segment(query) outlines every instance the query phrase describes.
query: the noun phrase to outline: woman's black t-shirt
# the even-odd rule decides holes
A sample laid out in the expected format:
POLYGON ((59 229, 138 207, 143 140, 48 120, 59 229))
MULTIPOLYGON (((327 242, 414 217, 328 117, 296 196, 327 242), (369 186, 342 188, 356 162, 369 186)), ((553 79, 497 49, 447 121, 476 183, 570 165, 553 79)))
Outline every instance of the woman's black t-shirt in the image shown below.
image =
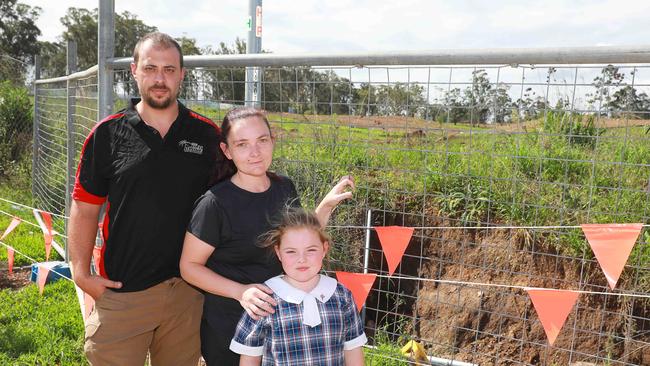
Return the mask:
MULTIPOLYGON (((277 257, 268 249, 261 248, 257 245, 259 236, 269 230, 287 206, 299 207, 300 204, 294 184, 288 177, 271 175, 271 185, 267 191, 259 193, 249 192, 238 187, 229 180, 221 182, 214 186, 196 201, 188 231, 201 240, 216 248, 206 262, 206 266, 213 271, 229 279, 244 284, 261 283, 281 273, 282 269, 277 257)), ((203 317, 216 328, 223 330, 225 334, 232 335, 243 311, 239 302, 233 299, 206 293, 205 298, 203 317)))

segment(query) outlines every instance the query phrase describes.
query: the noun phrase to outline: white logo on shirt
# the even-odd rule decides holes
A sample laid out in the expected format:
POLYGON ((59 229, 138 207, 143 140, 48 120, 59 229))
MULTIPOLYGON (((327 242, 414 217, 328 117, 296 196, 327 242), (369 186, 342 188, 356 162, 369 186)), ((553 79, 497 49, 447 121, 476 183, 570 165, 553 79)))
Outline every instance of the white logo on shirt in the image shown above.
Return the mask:
POLYGON ((194 142, 190 142, 186 140, 182 140, 178 142, 179 147, 182 147, 184 152, 192 153, 201 155, 203 152, 203 146, 198 144, 194 142))

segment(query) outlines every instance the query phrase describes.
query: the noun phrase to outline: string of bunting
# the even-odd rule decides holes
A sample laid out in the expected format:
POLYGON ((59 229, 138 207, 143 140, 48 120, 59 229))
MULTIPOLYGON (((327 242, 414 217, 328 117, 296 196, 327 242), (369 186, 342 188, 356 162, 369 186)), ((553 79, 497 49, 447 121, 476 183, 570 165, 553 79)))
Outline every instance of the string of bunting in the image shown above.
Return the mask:
MULTIPOLYGON (((26 209, 30 209, 39 224, 24 220, 7 212, 0 210, 0 213, 13 217, 11 222, 0 237, 0 242, 7 250, 8 273, 13 275, 13 269, 15 258, 15 253, 20 254, 32 262, 32 265, 38 263, 38 269, 37 282, 39 289, 39 294, 43 294, 48 277, 50 273, 54 273, 67 280, 74 282, 71 278, 53 268, 53 266, 48 263, 53 242, 53 236, 58 235, 67 239, 67 237, 52 229, 52 213, 16 203, 0 198, 0 200, 12 203, 26 209), (42 230, 44 241, 44 245, 46 262, 40 263, 6 243, 2 242, 19 224, 23 222, 42 230)), ((85 320, 92 310, 94 303, 94 299, 89 295, 81 291, 76 287, 79 297, 79 301, 82 308, 82 315, 85 320)), ((99 269, 101 252, 97 247, 93 251, 93 260, 96 269, 99 269)))
MULTIPOLYGON (((35 227, 42 230, 42 229, 41 225, 20 218, 21 222, 22 222, 35 227)), ((59 231, 52 230, 52 235, 54 235, 67 239, 67 235, 57 232, 59 231)), ((0 214, 2 214, 13 218, 14 217, 18 217, 4 210, 0 210, 0 214)), ((44 212, 52 216, 59 216, 61 215, 56 215, 49 212, 44 211, 36 209, 33 209, 30 211, 35 212, 33 211, 40 212, 38 213, 44 212)))
MULTIPOLYGON (((496 226, 474 227, 418 227, 384 226, 371 227, 365 226, 327 226, 332 228, 374 229, 377 233, 388 268, 388 276, 369 273, 335 272, 338 280, 352 291, 357 307, 360 311, 377 277, 398 279, 428 281, 464 285, 505 287, 523 290, 527 292, 542 324, 550 345, 553 344, 575 304, 580 294, 590 294, 650 298, 650 295, 623 293, 611 293, 575 290, 552 289, 507 285, 393 276, 401 261, 415 229, 535 229, 568 229, 581 228, 597 260, 611 289, 614 290, 625 265, 643 227, 650 226, 638 223, 632 224, 585 224, 577 226, 496 226)), ((50 213, 0 198, 1 200, 26 209, 30 208, 41 225, 31 224, 42 229, 45 243, 46 261, 49 257, 53 235, 61 235, 52 229, 52 217, 50 213)), ((19 253, 35 263, 35 261, 2 241, 24 220, 0 210, 1 213, 12 216, 12 220, 0 238, 0 243, 7 248, 9 268, 9 273, 13 273, 14 253, 19 253)), ((48 272, 52 269, 44 265, 39 265, 39 273, 38 277, 39 291, 42 295, 48 272)), ((86 317, 92 307, 92 298, 84 293, 86 312, 82 315, 86 317)), ((93 255, 96 268, 100 268, 101 252, 94 249, 93 255)), ((59 275, 71 281, 67 276, 59 275)))
MULTIPOLYGON (((52 243, 52 238, 57 232, 52 229, 52 218, 50 213, 33 208, 33 213, 38 222, 40 215, 40 221, 44 224, 40 225, 35 224, 14 215, 11 221, 0 237, 0 244, 6 247, 7 251, 8 267, 9 274, 13 274, 13 267, 15 259, 15 253, 20 254, 32 262, 32 265, 38 263, 36 260, 17 250, 13 247, 3 242, 15 228, 24 222, 33 226, 37 227, 42 230, 44 237, 46 263, 49 259, 52 243)), ((39 264, 37 282, 39 286, 39 291, 42 295, 49 272, 53 272, 62 277, 72 281, 70 278, 52 268, 46 264, 39 264)), ((11 216, 9 213, 0 210, 1 213, 11 216)))
MULTIPOLYGON (((36 209, 36 208, 23 204, 16 202, 0 197, 0 201, 5 202, 11 205, 16 208, 20 208, 27 211, 32 211, 36 209)), ((51 213, 53 212, 48 212, 50 215, 58 217, 63 219, 67 219, 70 217, 61 214, 51 213)), ((40 210, 38 210, 44 212, 46 211, 40 210)))
MULTIPOLYGON (((573 308, 580 294, 590 294, 650 298, 650 295, 623 293, 611 293, 576 290, 567 290, 455 281, 451 281, 393 276, 412 237, 415 227, 387 226, 380 227, 362 227, 367 229, 373 228, 377 233, 388 268, 388 276, 369 273, 336 272, 337 279, 347 287, 353 294, 357 308, 361 309, 377 277, 439 282, 478 286, 490 286, 505 287, 523 290, 527 292, 542 324, 550 345, 553 345, 569 314, 573 308)), ((643 227, 648 225, 636 224, 585 224, 578 226, 583 232, 600 266, 611 289, 614 290, 624 267, 643 227)))
MULTIPOLYGON (((69 277, 53 268, 46 265, 39 265, 39 268, 37 282, 39 286, 39 293, 42 295, 47 277, 50 272, 54 273, 63 278, 72 282, 74 281, 69 277)), ((32 265, 38 263, 36 260, 0 240, 0 244, 6 248, 8 252, 8 256, 9 268, 8 267, 9 274, 13 274, 14 255, 18 254, 26 258, 30 261, 32 265)))

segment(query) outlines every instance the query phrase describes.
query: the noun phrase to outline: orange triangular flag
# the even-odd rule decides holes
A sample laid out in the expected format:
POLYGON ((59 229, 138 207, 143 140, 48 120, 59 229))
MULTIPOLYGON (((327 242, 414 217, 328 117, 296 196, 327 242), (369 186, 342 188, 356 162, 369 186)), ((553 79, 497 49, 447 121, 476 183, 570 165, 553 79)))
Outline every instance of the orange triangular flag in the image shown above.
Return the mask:
POLYGON ((14 257, 14 250, 12 247, 8 246, 7 248, 8 268, 9 275, 13 273, 14 257))
POLYGON ((388 264, 388 272, 391 276, 395 271, 400 262, 413 233, 414 228, 395 226, 385 226, 383 227, 375 227, 388 264))
POLYGON ((46 256, 46 261, 48 261, 50 256, 52 240, 53 233, 52 226, 52 218, 50 213, 44 211, 40 211, 41 216, 45 225, 43 232, 44 236, 46 256))
POLYGON ((359 311, 360 311, 364 304, 371 288, 376 278, 377 274, 371 274, 355 273, 335 271, 338 281, 351 291, 356 305, 359 311))
POLYGON ((96 274, 100 274, 101 253, 101 248, 95 246, 93 249, 93 261, 95 269, 96 274))
POLYGON ((88 318, 93 309, 95 301, 94 300, 89 294, 85 293, 84 294, 84 311, 83 318, 84 320, 88 318))
POLYGON ((37 279, 39 288, 39 292, 42 296, 44 290, 45 284, 50 270, 44 266, 38 266, 38 274, 37 279))
POLYGON ((530 288, 525 288, 529 295, 547 336, 550 346, 554 343, 567 318, 569 313, 577 300, 579 293, 575 291, 550 289, 530 288))
POLYGON ((1 237, 0 236, 0 240, 3 240, 20 224, 21 220, 21 219, 17 217, 13 217, 12 220, 9 225, 5 230, 1 237))
POLYGON ((627 260, 644 224, 583 224, 581 227, 599 263, 612 290, 614 289, 627 260))

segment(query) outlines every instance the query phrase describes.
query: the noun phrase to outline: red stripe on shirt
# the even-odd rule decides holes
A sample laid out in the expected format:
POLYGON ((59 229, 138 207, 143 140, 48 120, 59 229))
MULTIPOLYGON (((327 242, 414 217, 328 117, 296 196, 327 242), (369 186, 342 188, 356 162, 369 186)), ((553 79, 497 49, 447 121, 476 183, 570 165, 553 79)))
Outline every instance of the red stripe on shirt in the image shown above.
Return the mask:
POLYGON ((101 253, 99 267, 99 272, 100 276, 108 279, 105 269, 105 255, 109 234, 109 223, 110 201, 106 206, 105 212, 102 224, 102 232, 103 244, 101 249, 101 253))
POLYGON ((92 204, 101 205, 106 201, 106 197, 94 195, 86 191, 84 187, 80 184, 79 179, 79 173, 80 171, 82 158, 85 152, 89 139, 93 135, 95 131, 101 124, 114 119, 121 118, 125 113, 119 113, 108 116, 96 124, 86 138, 83 145, 81 152, 81 157, 78 165, 75 179, 75 183, 72 195, 72 199, 92 204))
POLYGON ((208 124, 212 126, 216 129, 218 134, 221 134, 221 130, 219 126, 218 126, 210 119, 200 115, 193 111, 190 111, 189 113, 191 117, 199 120, 208 124))

